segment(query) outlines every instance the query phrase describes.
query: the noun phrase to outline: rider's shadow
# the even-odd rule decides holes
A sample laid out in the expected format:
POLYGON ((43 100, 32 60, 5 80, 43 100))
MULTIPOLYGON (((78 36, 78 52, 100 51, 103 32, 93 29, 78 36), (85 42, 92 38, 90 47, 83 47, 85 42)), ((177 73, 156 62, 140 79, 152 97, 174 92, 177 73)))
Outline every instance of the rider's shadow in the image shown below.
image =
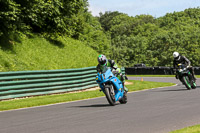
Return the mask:
MULTIPOLYGON (((72 107, 81 108, 92 108, 105 107, 113 107, 111 105, 107 104, 95 104, 93 105, 88 105, 78 106, 74 106, 72 107)), ((118 103, 114 104, 116 105, 120 104, 118 103)))

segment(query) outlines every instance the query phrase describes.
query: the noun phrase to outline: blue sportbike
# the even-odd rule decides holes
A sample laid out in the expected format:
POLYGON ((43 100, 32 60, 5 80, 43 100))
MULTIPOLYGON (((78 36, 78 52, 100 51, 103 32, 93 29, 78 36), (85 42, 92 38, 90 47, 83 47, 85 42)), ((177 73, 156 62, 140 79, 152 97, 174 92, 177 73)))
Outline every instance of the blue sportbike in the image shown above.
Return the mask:
POLYGON ((105 66, 103 71, 101 72, 103 73, 98 73, 96 77, 96 81, 99 85, 99 86, 106 96, 107 100, 111 106, 114 106, 117 101, 118 101, 122 104, 126 104, 127 102, 127 92, 124 90, 122 82, 115 76, 117 76, 117 72, 115 71, 111 71, 111 68, 105 66))

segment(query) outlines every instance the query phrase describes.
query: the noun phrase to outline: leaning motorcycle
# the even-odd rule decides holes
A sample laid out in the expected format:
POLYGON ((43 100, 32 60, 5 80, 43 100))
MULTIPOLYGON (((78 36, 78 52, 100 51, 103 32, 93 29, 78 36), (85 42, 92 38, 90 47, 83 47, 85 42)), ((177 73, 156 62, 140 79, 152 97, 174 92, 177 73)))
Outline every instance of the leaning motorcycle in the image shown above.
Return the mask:
POLYGON ((96 81, 98 84, 101 90, 105 95, 107 99, 107 100, 111 106, 115 106, 116 102, 118 101, 122 104, 126 104, 127 102, 127 92, 123 89, 123 85, 122 83, 116 76, 117 73, 114 71, 112 71, 110 67, 106 67, 105 65, 103 72, 102 70, 102 73, 97 73, 96 80, 96 81))
POLYGON ((185 85, 188 90, 193 89, 195 89, 196 88, 196 84, 194 79, 193 78, 192 74, 190 72, 186 67, 186 66, 182 64, 178 64, 178 77, 181 82, 185 85))

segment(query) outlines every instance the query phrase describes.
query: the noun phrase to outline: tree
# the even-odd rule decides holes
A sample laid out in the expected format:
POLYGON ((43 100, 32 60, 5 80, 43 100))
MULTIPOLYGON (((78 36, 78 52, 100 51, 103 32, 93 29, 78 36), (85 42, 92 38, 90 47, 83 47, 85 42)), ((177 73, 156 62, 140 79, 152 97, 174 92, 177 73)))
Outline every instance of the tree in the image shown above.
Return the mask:
POLYGON ((13 0, 0 0, 0 8, 1 6, 0 11, 0 36, 9 37, 9 33, 10 34, 13 32, 15 32, 19 30, 23 30, 25 26, 24 27, 23 23, 20 18, 21 10, 19 9, 20 5, 15 3, 13 0))

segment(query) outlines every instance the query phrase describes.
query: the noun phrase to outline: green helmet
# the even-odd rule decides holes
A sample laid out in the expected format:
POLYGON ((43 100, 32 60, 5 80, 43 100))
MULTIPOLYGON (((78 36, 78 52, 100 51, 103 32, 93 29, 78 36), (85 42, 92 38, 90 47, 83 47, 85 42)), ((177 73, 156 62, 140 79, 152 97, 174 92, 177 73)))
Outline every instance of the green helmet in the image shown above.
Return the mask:
POLYGON ((104 65, 104 67, 107 63, 107 59, 105 55, 99 55, 98 57, 98 61, 100 65, 104 65))

